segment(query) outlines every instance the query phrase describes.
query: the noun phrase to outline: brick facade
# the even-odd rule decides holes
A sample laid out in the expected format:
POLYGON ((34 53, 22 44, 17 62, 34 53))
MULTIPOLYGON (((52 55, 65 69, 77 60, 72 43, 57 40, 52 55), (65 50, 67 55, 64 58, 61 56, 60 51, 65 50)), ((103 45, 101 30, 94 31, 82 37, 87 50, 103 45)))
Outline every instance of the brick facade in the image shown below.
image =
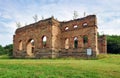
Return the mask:
POLYGON ((17 29, 14 36, 13 40, 14 46, 13 52, 14 57, 25 58, 48 58, 65 57, 87 57, 87 50, 88 48, 92 50, 92 55, 93 57, 101 53, 105 53, 107 52, 106 47, 107 42, 106 41, 106 36, 98 37, 97 34, 97 25, 96 16, 94 15, 88 15, 90 16, 85 16, 87 17, 77 19, 64 22, 60 22, 53 17, 43 20, 37 22, 33 24, 28 25, 17 29), (44 41, 43 37, 46 37, 45 41, 44 41))

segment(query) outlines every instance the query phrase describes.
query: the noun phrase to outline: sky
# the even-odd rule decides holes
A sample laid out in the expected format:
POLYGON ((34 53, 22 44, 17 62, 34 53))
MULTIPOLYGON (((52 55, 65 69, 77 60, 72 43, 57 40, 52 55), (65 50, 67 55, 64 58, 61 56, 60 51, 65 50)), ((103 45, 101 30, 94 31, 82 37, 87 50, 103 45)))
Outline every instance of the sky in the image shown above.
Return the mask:
POLYGON ((98 30, 100 34, 118 35, 120 35, 120 0, 0 0, 0 45, 4 46, 13 43, 13 36, 17 28, 16 26, 16 22, 20 22, 22 26, 27 25, 34 22, 33 16, 36 15, 38 16, 38 20, 40 20, 43 18, 41 17, 48 18, 54 15, 54 18, 56 18, 60 21, 67 21, 73 19, 73 15, 74 11, 77 11, 78 15, 78 18, 80 18, 84 17, 84 13, 87 15, 85 16, 94 14, 97 16, 97 20, 98 30))

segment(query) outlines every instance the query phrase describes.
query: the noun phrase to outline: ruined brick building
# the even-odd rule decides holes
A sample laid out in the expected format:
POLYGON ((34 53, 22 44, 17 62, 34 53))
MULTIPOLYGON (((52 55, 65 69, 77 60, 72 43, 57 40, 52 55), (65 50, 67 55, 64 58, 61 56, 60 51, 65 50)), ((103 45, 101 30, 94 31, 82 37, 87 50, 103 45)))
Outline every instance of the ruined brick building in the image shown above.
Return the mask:
POLYGON ((101 53, 106 53, 107 51, 106 35, 105 37, 104 35, 100 37, 99 38, 97 28, 98 30, 97 23, 96 19, 97 20, 95 15, 90 15, 85 17, 73 20, 62 22, 60 22, 52 17, 47 19, 41 20, 35 23, 19 28, 16 31, 13 39, 14 47, 13 53, 14 57, 25 58, 48 58, 65 57, 80 57, 93 56, 93 57, 101 53))

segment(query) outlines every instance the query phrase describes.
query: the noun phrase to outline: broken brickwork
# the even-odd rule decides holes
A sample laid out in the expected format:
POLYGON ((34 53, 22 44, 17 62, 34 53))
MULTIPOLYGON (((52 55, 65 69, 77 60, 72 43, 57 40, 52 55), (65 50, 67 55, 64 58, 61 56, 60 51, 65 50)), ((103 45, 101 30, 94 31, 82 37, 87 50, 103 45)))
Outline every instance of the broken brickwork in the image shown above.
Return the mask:
POLYGON ((13 53, 14 57, 25 58, 47 58, 66 57, 87 57, 87 49, 90 49, 91 51, 91 55, 89 56, 93 56, 93 57, 101 53, 105 53, 107 52, 107 48, 106 44, 107 44, 106 40, 106 36, 98 37, 97 32, 98 34, 97 28, 98 30, 97 24, 97 20, 95 15, 90 15, 85 17, 73 20, 62 22, 60 22, 53 17, 43 20, 41 20, 35 23, 19 28, 16 31, 13 39, 14 47, 13 53))

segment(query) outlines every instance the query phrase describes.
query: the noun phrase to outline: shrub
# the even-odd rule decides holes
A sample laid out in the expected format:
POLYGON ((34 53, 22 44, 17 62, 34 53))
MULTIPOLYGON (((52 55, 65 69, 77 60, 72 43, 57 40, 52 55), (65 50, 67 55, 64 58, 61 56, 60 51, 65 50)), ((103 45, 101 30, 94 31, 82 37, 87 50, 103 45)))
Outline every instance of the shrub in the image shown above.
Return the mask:
POLYGON ((96 59, 101 59, 110 57, 106 54, 100 54, 96 56, 96 59))

